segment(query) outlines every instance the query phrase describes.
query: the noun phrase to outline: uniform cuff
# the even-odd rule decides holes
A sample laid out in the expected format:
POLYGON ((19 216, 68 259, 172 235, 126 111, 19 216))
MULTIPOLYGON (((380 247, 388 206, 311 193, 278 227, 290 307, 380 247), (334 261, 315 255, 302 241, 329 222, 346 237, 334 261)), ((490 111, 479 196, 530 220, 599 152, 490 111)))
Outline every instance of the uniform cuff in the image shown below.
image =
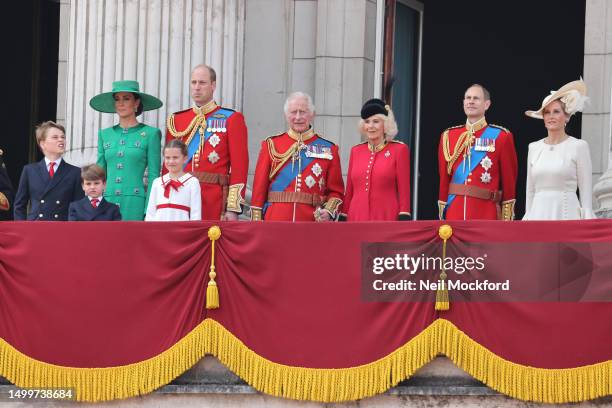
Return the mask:
POLYGON ((228 191, 227 204, 226 211, 229 211, 237 213, 242 213, 242 206, 245 202, 242 196, 242 192, 246 184, 234 184, 229 186, 228 191))
POLYGON ((10 204, 6 195, 0 192, 0 210, 7 211, 10 209, 10 204))
POLYGON ((341 204, 342 204, 342 200, 334 197, 335 198, 331 198, 323 205, 323 209, 327 210, 330 214, 333 219, 336 219, 338 214, 338 210, 341 204))
POLYGON ((514 211, 516 201, 517 200, 513 199, 512 200, 508 200, 501 202, 501 220, 507 221, 511 221, 514 220, 515 216, 515 212, 514 211))
POLYGON ((251 221, 262 221, 263 219, 263 215, 262 208, 258 207, 253 207, 252 205, 250 210, 251 214, 251 221))
POLYGON ((444 218, 444 211, 446 207, 447 203, 447 202, 442 201, 438 200, 438 204, 439 216, 439 220, 443 220, 444 218))

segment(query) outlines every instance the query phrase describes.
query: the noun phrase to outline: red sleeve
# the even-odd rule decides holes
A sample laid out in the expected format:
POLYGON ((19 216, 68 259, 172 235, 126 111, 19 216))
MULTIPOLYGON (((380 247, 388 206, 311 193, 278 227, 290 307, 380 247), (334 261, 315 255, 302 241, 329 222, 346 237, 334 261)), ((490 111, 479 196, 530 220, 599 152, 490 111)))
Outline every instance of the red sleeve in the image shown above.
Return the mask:
POLYGON ((266 201, 270 183, 269 176, 271 165, 270 158, 266 139, 261 143, 261 148, 259 154, 255 171, 251 203, 252 207, 262 208, 266 201))
POLYGON ((502 191, 502 201, 512 200, 516 198, 516 184, 518 168, 517 157, 512 133, 508 132, 504 135, 502 150, 500 153, 501 187, 502 191))
POLYGON ((346 187, 344 200, 342 206, 341 213, 346 215, 348 214, 353 194, 353 187, 351 178, 353 163, 354 159, 353 158, 355 148, 352 148, 350 153, 346 187))
POLYGON ((408 146, 404 144, 399 144, 399 156, 396 160, 396 173, 398 197, 399 209, 399 213, 411 213, 410 198, 410 154, 408 146))
POLYGON ((327 201, 331 198, 337 198, 343 201, 344 197, 344 182, 342 176, 340 160, 338 146, 334 145, 332 148, 333 159, 328 171, 326 183, 327 189, 327 201))
MULTIPOLYGON (((248 147, 248 133, 243 114, 236 112, 228 119, 228 133, 230 136, 228 140, 231 167, 230 180, 230 185, 241 184, 246 185, 247 179, 249 162, 248 147)), ((243 191, 243 199, 244 197, 244 189, 243 191)))
POLYGON ((450 177, 447 171, 447 164, 446 160, 444 156, 443 145, 443 134, 440 138, 438 153, 439 175, 440 182, 439 189, 439 200, 447 203, 449 185, 450 181, 450 177))

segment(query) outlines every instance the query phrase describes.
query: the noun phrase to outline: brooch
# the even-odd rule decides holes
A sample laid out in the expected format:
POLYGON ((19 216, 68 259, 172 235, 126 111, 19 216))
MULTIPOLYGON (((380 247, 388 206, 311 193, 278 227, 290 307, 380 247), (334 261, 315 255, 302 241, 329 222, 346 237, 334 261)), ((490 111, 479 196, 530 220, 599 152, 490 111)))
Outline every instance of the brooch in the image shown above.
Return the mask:
POLYGON ((321 175, 322 171, 322 169, 319 163, 315 163, 312 167, 312 171, 315 176, 318 177, 321 175))

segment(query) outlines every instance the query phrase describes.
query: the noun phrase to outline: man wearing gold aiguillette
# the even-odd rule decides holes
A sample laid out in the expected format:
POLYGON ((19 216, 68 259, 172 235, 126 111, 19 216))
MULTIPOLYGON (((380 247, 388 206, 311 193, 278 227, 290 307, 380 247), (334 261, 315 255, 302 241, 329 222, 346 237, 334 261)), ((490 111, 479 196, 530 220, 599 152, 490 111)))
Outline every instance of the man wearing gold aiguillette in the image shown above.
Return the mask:
POLYGON ((446 129, 441 136, 438 153, 440 182, 438 206, 440 219, 453 220, 488 219, 514 220, 515 195, 517 174, 517 158, 512 133, 501 126, 486 124, 485 113, 491 103, 490 94, 482 85, 474 84, 466 90, 463 101, 463 106, 467 119, 465 124, 446 129))
POLYGON ((315 132, 312 126, 315 110, 311 97, 303 92, 295 92, 288 97, 284 107, 285 115, 289 129, 284 133, 265 139, 262 143, 255 172, 251 208, 251 220, 256 221, 332 221, 338 217, 338 209, 343 200, 344 188, 338 149, 337 145, 323 138, 315 132))
POLYGON ((8 175, 3 159, 3 152, 0 148, 0 220, 7 220, 11 219, 11 213, 12 209, 11 206, 13 199, 14 194, 11 182, 8 175))
MULTIPOLYGON (((213 96, 216 86, 216 74, 213 68, 206 65, 198 65, 192 70, 190 84, 191 97, 194 103, 194 107, 173 114, 168 117, 166 142, 176 138, 182 140, 188 147, 188 160, 184 169, 199 180, 202 200, 202 220, 217 220, 236 221, 242 210, 248 171, 248 162, 247 129, 243 115, 239 112, 219 106, 215 103, 213 96)), ((164 173, 168 172, 164 167, 164 173)))

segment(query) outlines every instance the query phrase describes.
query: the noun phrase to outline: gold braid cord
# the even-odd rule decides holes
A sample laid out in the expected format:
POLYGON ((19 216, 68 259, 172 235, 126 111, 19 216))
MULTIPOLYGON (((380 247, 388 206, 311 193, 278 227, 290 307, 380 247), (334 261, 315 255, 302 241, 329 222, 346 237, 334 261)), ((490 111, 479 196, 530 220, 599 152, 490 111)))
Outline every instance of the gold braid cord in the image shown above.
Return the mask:
POLYGON ((471 143, 471 138, 474 136, 468 131, 463 132, 459 137, 454 150, 452 154, 450 152, 450 148, 449 131, 448 129, 443 132, 443 151, 445 159, 447 162, 447 171, 449 175, 452 173, 452 168, 454 164, 458 158, 468 147, 471 143))
POLYGON ((174 113, 168 117, 167 122, 167 128, 171 135, 176 138, 181 139, 188 135, 188 137, 184 144, 188 145, 196 132, 201 125, 206 123, 206 118, 204 114, 199 114, 195 116, 185 130, 179 132, 176 128, 174 120, 174 113))
POLYGON ((266 139, 268 147, 268 151, 272 164, 269 175, 270 181, 283 166, 294 154, 298 148, 298 142, 295 142, 286 152, 282 153, 278 153, 271 138, 266 139))

